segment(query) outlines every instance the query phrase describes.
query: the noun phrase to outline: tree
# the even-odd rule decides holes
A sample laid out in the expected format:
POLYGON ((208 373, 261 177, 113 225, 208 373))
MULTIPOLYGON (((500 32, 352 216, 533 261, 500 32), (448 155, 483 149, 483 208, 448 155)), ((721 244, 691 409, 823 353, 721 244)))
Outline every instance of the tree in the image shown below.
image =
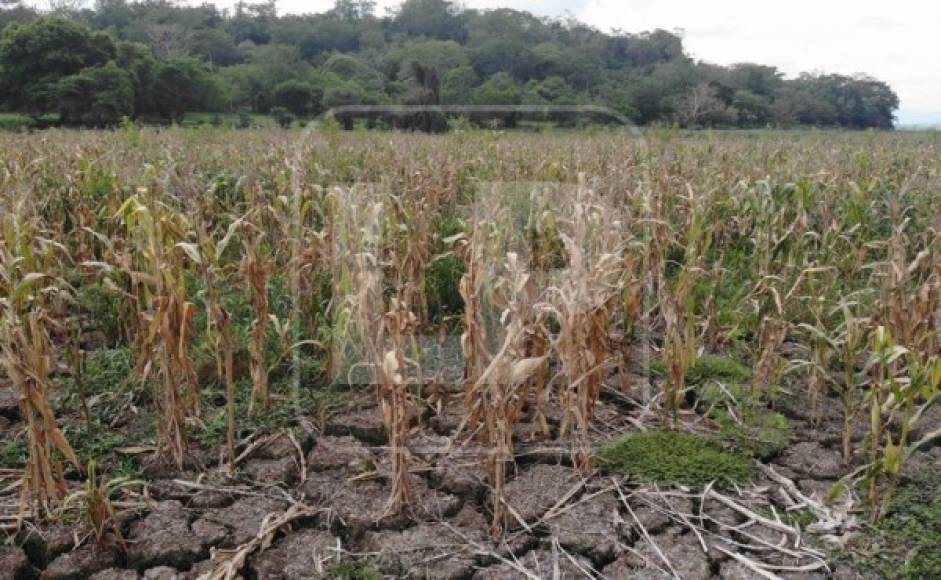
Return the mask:
POLYGON ((313 112, 319 112, 323 95, 322 91, 308 83, 297 80, 288 80, 277 85, 273 92, 273 100, 276 106, 285 109, 296 117, 304 117, 313 112))
POLYGON ((124 117, 133 115, 135 95, 131 74, 112 63, 104 66, 88 68, 59 80, 56 87, 58 110, 64 123, 99 127, 115 125, 124 117))
POLYGON ((678 35, 658 28, 656 31, 621 37, 609 51, 610 58, 618 65, 634 68, 648 68, 657 64, 685 58, 682 41, 678 35))
POLYGON ((236 3, 234 16, 227 22, 227 30, 234 38, 236 42, 250 41, 256 44, 267 44, 270 39, 270 29, 271 23, 277 20, 275 0, 268 0, 255 4, 249 4, 241 0, 236 3))
MULTIPOLYGON (((807 117, 814 116, 813 123, 821 125, 836 125, 857 129, 872 128, 891 129, 894 124, 894 111, 898 109, 899 102, 898 97, 890 87, 884 83, 864 75, 853 77, 841 75, 814 75, 804 74, 793 82, 803 108, 797 110, 796 118, 803 124, 811 120, 807 117), (813 103, 813 107, 807 108, 808 103, 813 103)), ((790 100, 794 102, 794 95, 790 95, 790 100)))
POLYGON ((335 54, 326 61, 323 66, 324 71, 343 79, 355 81, 365 89, 378 92, 384 89, 384 77, 381 72, 373 68, 361 58, 356 56, 343 54, 335 54))
POLYGON ((361 20, 372 16, 375 9, 376 2, 373 0, 336 0, 333 8, 331 9, 330 14, 344 20, 352 21, 361 20))
POLYGON ((729 106, 717 96, 717 89, 708 83, 700 83, 691 89, 684 97, 679 100, 677 107, 677 120, 683 125, 689 127, 718 127, 735 125, 737 118, 737 112, 735 108, 729 106))
POLYGON ((649 74, 632 77, 629 82, 630 90, 631 107, 635 112, 634 121, 641 124, 674 119, 678 103, 695 84, 695 72, 690 63, 681 60, 657 64, 649 74))
POLYGON ((86 27, 58 16, 39 19, 27 24, 12 24, 5 29, 0 37, 0 96, 9 108, 26 112, 37 116, 56 109, 57 84, 63 78, 77 73, 86 68, 104 65, 115 56, 115 46, 110 36, 100 32, 93 32, 86 27))
POLYGON ((445 74, 441 83, 441 101, 448 104, 466 105, 472 103, 474 90, 480 83, 480 79, 472 67, 468 66, 460 66, 449 71, 445 74))
POLYGON ((467 35, 464 25, 464 18, 458 6, 446 0, 404 0, 394 17, 394 25, 408 36, 463 42, 467 35))
POLYGON ((751 127, 758 127, 765 126, 771 122, 773 118, 772 106, 773 102, 771 97, 755 93, 747 89, 742 89, 735 92, 733 96, 731 105, 737 111, 737 115, 741 125, 751 127))
POLYGON ((38 15, 34 9, 19 2, 7 3, 9 2, 0 2, 0 16, 0 32, 9 24, 14 23, 26 23, 35 19, 38 15))
POLYGON ((740 63, 731 66, 728 71, 729 82, 734 88, 746 90, 756 95, 769 97, 775 94, 781 87, 783 83, 782 74, 776 67, 749 63, 740 63))
MULTIPOLYGON (((60 14, 107 33, 97 32, 61 16, 42 16, 24 1, 0 0, 0 106, 37 115, 71 108, 65 102, 60 110, 59 81, 70 76, 73 90, 88 86, 90 77, 82 72, 112 63, 129 74, 134 90, 133 115, 162 115, 176 119, 189 109, 247 108, 263 114, 280 105, 298 116, 313 114, 325 106, 405 103, 572 105, 588 102, 612 108, 642 124, 677 121, 685 124, 754 127, 797 124, 857 128, 892 128, 899 98, 887 84, 863 75, 807 74, 787 79, 775 67, 752 63, 723 66, 694 61, 685 54, 681 33, 662 30, 640 33, 607 33, 569 18, 551 19, 512 9, 463 9, 457 0, 405 0, 399 8, 378 17, 375 0, 335 0, 332 8, 319 14, 277 15, 275 0, 237 0, 228 12, 208 3, 183 3, 166 0, 95 0, 93 9, 61 9, 60 14), (438 80, 435 91, 418 77, 438 80)), ((56 0, 56 7, 71 5, 75 0, 56 0)))
POLYGON ((416 62, 428 67, 434 68, 438 75, 443 75, 452 69, 469 65, 469 60, 463 48, 457 43, 450 40, 445 41, 431 40, 429 41, 407 41, 400 47, 392 51, 388 60, 388 72, 401 78, 410 75, 412 63, 416 62))
POLYGON ((113 62, 120 68, 128 72, 133 86, 134 94, 134 101, 133 116, 149 113, 153 111, 153 93, 154 75, 156 64, 149 47, 143 44, 127 42, 119 42, 116 46, 116 56, 113 62))
POLYGON ((508 73, 502 72, 495 74, 475 90, 475 100, 477 104, 488 105, 517 105, 521 103, 521 92, 519 87, 515 81, 508 73))
POLYGON ((574 90, 567 84, 565 80, 557 76, 552 76, 540 81, 532 80, 527 84, 524 99, 527 104, 550 105, 575 105, 578 99, 574 90))
POLYGON ((233 36, 221 29, 202 29, 194 32, 191 38, 191 53, 207 61, 210 66, 217 67, 229 66, 242 61, 242 55, 236 46, 233 36))
POLYGON ((153 91, 156 112, 165 118, 181 123, 187 111, 210 110, 219 106, 219 102, 221 97, 219 87, 213 82, 203 64, 196 60, 187 58, 162 61, 156 67, 153 91))
POLYGON ((509 73, 501 72, 494 75, 474 91, 474 102, 480 105, 505 106, 507 110, 503 113, 493 115, 489 117, 501 120, 504 126, 511 127, 515 126, 518 116, 512 107, 521 103, 521 90, 509 73))
POLYGON ((508 72, 516 79, 522 81, 535 76, 540 68, 540 60, 537 54, 533 52, 533 48, 520 38, 512 37, 497 37, 499 38, 488 39, 472 47, 470 51, 471 59, 477 72, 483 76, 488 77, 500 72, 508 72))

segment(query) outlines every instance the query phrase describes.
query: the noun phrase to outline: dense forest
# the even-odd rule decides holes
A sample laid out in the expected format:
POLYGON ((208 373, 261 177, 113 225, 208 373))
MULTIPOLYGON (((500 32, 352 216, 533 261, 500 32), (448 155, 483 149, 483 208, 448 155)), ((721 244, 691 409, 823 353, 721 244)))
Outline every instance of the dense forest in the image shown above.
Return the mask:
MULTIPOLYGON (((188 111, 273 114, 284 126, 342 105, 522 105, 551 106, 594 105, 610 108, 638 124, 664 123, 688 127, 787 127, 796 125, 856 128, 892 128, 899 98, 887 84, 867 76, 807 73, 788 79, 775 67, 746 63, 726 67, 694 60, 684 50, 681 35, 662 30, 641 33, 603 32, 572 19, 543 18, 512 9, 472 10, 446 0, 409 0, 382 17, 371 0, 340 0, 324 14, 278 15, 274 0, 223 10, 209 3, 189 7, 162 0, 98 0, 93 8, 60 7, 45 13, 9 0, 0 0, 0 109, 69 125, 108 126, 126 117, 148 121, 181 121, 188 111)), ((420 114, 408 125, 432 131, 446 126, 420 114)), ((487 122, 515 123, 513 115, 496 116, 487 122)))

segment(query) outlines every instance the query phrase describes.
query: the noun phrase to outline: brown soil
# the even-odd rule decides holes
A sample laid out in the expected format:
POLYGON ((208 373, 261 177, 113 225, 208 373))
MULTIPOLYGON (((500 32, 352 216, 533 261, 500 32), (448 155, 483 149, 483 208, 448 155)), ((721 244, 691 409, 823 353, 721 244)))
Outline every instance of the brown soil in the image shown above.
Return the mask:
MULTIPOLYGON (((253 540, 266 519, 284 513, 294 501, 310 507, 313 513, 277 530, 266 547, 250 554, 241 573, 248 579, 328 578, 337 562, 363 561, 383 576, 446 579, 525 578, 523 570, 542 578, 667 578, 673 573, 686 580, 756 578, 749 566, 728 555, 729 551, 773 565, 798 568, 812 563, 798 554, 786 555, 793 538, 752 521, 712 498, 702 501, 702 490, 657 490, 626 477, 599 474, 583 482, 571 466, 567 441, 542 439, 538 429, 521 429, 517 462, 510 468, 505 497, 511 513, 505 537, 489 537, 489 495, 481 463, 486 450, 475 440, 452 440, 458 406, 446 400, 439 413, 424 417, 410 435, 414 503, 402 514, 388 514, 389 471, 384 455, 384 437, 376 408, 362 408, 332 418, 325 433, 296 431, 304 457, 287 437, 274 438, 244 459, 233 476, 215 469, 219 449, 198 450, 183 472, 168 468, 153 469, 147 507, 124 523, 128 549, 99 548, 90 541, 76 548, 72 524, 50 524, 19 533, 17 545, 0 548, 0 578, 87 578, 123 580, 133 578, 193 578, 212 569, 211 551, 237 548, 253 540)), ((847 469, 840 460, 840 439, 831 432, 840 419, 835 401, 822 402, 823 418, 816 428, 785 399, 781 405, 794 420, 795 441, 771 464, 809 496, 821 498, 847 469)), ((763 476, 733 497, 767 516, 766 508, 785 513, 774 483, 763 476)), ((609 397, 598 408, 604 420, 596 435, 600 439, 629 428, 631 407, 609 397)), ((852 567, 832 565, 805 572, 782 572, 781 578, 862 578, 852 567)), ((826 547, 810 538, 816 550, 826 547)), ((930 457, 931 449, 914 459, 930 457)))

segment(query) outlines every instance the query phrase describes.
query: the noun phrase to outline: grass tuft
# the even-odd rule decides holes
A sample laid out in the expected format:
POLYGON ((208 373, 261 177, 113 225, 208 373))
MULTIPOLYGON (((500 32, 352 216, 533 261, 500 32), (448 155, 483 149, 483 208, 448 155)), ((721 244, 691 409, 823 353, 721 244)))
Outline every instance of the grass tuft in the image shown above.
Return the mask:
POLYGON ((719 444, 705 438, 678 432, 648 432, 626 434, 611 440, 602 447, 598 455, 601 465, 611 471, 632 475, 644 480, 662 484, 701 485, 714 481, 719 485, 744 482, 750 479, 753 473, 751 461, 745 455, 724 450, 719 444))
POLYGON ((691 385, 702 384, 711 381, 719 381, 734 384, 747 383, 751 378, 751 372, 738 362, 726 357, 711 355, 701 355, 687 373, 687 383, 691 385))

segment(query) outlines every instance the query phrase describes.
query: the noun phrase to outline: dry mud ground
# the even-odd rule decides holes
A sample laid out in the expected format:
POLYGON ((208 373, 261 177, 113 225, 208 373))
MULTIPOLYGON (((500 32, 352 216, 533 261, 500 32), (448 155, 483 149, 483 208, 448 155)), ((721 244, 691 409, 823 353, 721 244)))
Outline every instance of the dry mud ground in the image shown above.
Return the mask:
MULTIPOLYGON (((534 423, 518 426, 517 458, 505 493, 511 514, 507 532, 497 540, 488 535, 489 497, 482 466, 483 451, 468 434, 453 437, 464 415, 459 393, 452 393, 441 405, 423 411, 411 436, 413 505, 403 514, 386 515, 388 469, 384 459, 385 432, 378 412, 368 397, 319 427, 304 418, 294 430, 258 436, 246 444, 234 476, 219 469, 220 449, 196 449, 182 472, 156 463, 144 467, 150 484, 143 496, 123 506, 121 521, 127 547, 98 548, 72 522, 27 524, 0 549, 0 578, 190 579, 214 573, 223 578, 227 563, 232 561, 233 577, 260 579, 405 577, 447 579, 584 578, 631 578, 736 579, 778 577, 793 580, 871 577, 849 557, 835 558, 849 538, 862 532, 863 515, 850 513, 844 498, 827 508, 820 500, 847 470, 840 461, 841 414, 837 400, 822 401, 823 421, 813 426, 803 400, 784 394, 777 407, 794 425, 791 446, 763 466, 751 484, 721 488, 656 487, 627 476, 599 472, 583 481, 571 466, 568 443, 553 436, 541 440, 534 423)), ((653 415, 610 388, 598 408, 595 436, 600 442, 613 434, 656 426, 653 415)), ((941 448, 935 447, 913 457, 912 467, 941 463, 941 448)), ((709 430, 710 424, 691 411, 683 416, 685 430, 709 430)), ((7 524, 17 505, 15 487, 7 487, 2 501, 7 524)), ((8 400, 3 407, 7 431, 17 426, 8 400)), ((549 408, 554 434, 561 413, 549 408)), ((644 383, 644 377, 628 375, 628 385, 644 383)), ((936 429, 941 422, 936 415, 925 424, 936 429)), ((4 473, 4 487, 14 480, 14 473, 4 473)))

